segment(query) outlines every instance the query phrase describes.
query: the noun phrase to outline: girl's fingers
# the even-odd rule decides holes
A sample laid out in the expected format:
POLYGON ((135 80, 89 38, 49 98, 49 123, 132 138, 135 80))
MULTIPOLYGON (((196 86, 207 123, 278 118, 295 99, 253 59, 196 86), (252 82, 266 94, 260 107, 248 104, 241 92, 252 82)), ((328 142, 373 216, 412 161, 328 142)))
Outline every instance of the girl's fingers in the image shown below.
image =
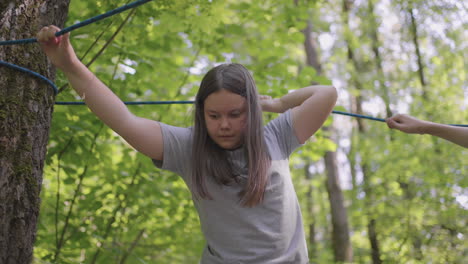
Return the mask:
POLYGON ((46 34, 47 34, 47 42, 51 43, 55 43, 56 41, 55 42, 56 37, 55 34, 57 31, 53 28, 52 27, 50 28, 49 29, 46 34))
POLYGON ((49 44, 55 44, 55 45, 59 44, 61 40, 61 36, 57 37, 54 35, 60 30, 58 27, 54 26, 50 25, 52 26, 46 26, 41 29, 38 33, 37 35, 37 39, 40 43, 41 42, 49 44))
POLYGON ((56 46, 57 45, 61 42, 62 38, 62 36, 57 36, 59 37, 54 37, 53 42, 56 46))
POLYGON ((44 42, 45 40, 45 33, 48 29, 48 27, 44 27, 37 33, 36 37, 39 42, 44 42))
POLYGON ((38 41, 43 42, 49 42, 51 37, 52 34, 52 37, 54 33, 52 32, 51 34, 51 29, 48 27, 43 27, 39 32, 37 35, 37 37, 38 41))
POLYGON ((387 123, 386 121, 388 127, 390 128, 394 128, 395 126, 395 121, 392 119, 387 119, 387 123))

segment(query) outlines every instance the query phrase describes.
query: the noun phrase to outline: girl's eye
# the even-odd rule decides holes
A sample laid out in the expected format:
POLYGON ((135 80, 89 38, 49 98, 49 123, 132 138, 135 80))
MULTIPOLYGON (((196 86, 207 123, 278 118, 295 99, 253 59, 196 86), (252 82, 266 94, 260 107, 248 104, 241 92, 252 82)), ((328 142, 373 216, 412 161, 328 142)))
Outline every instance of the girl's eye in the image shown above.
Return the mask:
POLYGON ((240 113, 236 112, 235 113, 231 113, 230 115, 232 118, 236 118, 240 117, 240 113))
POLYGON ((212 119, 217 119, 218 117, 218 115, 210 115, 208 116, 212 119))

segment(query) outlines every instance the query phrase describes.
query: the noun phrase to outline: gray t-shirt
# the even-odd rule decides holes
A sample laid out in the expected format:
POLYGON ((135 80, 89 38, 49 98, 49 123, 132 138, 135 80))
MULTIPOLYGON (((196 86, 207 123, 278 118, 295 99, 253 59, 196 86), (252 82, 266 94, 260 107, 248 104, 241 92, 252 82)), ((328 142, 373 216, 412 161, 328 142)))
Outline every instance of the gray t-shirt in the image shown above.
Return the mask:
MULTIPOLYGON (((266 125, 264 133, 272 161, 269 171, 270 179, 265 191, 264 202, 252 208, 242 207, 239 203, 239 198, 238 194, 241 189, 241 184, 219 185, 212 180, 207 181, 208 191, 214 200, 200 199, 194 199, 194 203, 199 215, 202 231, 207 242, 201 260, 201 264, 232 264, 236 263, 261 264, 301 264, 308 263, 308 257, 301 212, 290 174, 288 159, 293 150, 300 146, 292 126, 291 112, 288 111, 266 125)), ((163 162, 154 161, 156 166, 180 174, 190 189, 191 170, 190 165, 192 146, 192 129, 171 126, 161 123, 164 145, 163 162)), ((227 151, 235 169, 242 174, 245 181, 247 177, 247 164, 241 148, 233 151, 227 151)))

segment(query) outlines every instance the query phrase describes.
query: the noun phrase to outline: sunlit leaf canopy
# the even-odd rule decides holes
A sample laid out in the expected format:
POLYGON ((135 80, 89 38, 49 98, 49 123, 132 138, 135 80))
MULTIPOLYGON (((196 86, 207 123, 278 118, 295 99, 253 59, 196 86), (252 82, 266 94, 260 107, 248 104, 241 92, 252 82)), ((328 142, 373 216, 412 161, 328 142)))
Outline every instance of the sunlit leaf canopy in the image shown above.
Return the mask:
MULTIPOLYGON (((335 84, 340 94, 337 110, 352 111, 351 97, 362 96, 364 114, 386 118, 385 103, 394 113, 403 112, 442 123, 468 123, 468 90, 466 84, 466 12, 459 1, 373 1, 372 14, 367 1, 354 1, 346 20, 340 1, 199 1, 191 0, 155 1, 72 32, 71 37, 74 48, 84 63, 93 61, 89 68, 124 101, 167 100, 191 100, 196 93, 203 74, 217 63, 235 62, 244 64, 253 74, 260 92, 275 97, 312 83, 335 84), (308 19, 313 26, 313 39, 319 43, 322 75, 306 64, 303 32, 308 19), (409 13, 410 9, 414 11, 426 85, 421 85, 409 13), (378 47, 382 68, 380 72, 371 34, 374 28, 378 34, 378 47), (356 63, 349 60, 348 48, 354 51, 356 63), (123 23, 122 30, 112 37, 123 23)), ((376 219, 382 259, 389 262, 412 263, 457 263, 464 259, 467 196, 468 159, 466 150, 437 138, 392 132, 381 122, 365 121, 366 132, 358 132, 354 118, 333 115, 325 124, 333 129, 327 131, 321 130, 292 156, 290 162, 297 193, 303 210, 305 229, 315 222, 315 244, 307 237, 312 262, 333 263, 329 201, 325 187, 326 175, 322 158, 326 151, 338 151, 341 185, 345 192, 355 263, 371 263, 371 258, 367 230, 368 218, 376 219), (364 179, 360 165, 368 163, 370 175, 364 179)), ((198 263, 204 244, 190 194, 179 176, 155 168, 150 159, 136 152, 83 106, 55 106, 45 169, 40 219, 35 247, 35 260, 41 263, 198 263)), ((178 126, 190 126, 192 122, 192 105, 128 106, 136 115, 178 126)), ((67 26, 128 3, 123 1, 71 1, 67 26)), ((57 102, 82 100, 67 86, 57 97, 57 102)), ((56 84, 62 88, 67 82, 59 72, 56 84)), ((276 115, 265 114, 266 122, 276 115)))

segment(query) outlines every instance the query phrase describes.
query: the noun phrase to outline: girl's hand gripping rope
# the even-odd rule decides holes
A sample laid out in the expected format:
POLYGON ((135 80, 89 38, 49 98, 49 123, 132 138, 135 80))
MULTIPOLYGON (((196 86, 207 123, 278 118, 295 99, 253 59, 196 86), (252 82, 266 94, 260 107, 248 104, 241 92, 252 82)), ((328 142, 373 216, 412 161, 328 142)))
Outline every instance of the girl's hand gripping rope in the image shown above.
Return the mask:
POLYGON ((63 35, 58 37, 54 35, 61 30, 58 27, 51 25, 42 28, 37 35, 37 39, 47 56, 50 60, 52 64, 61 70, 65 72, 71 71, 74 64, 79 61, 70 43, 69 38, 69 33, 63 35))

